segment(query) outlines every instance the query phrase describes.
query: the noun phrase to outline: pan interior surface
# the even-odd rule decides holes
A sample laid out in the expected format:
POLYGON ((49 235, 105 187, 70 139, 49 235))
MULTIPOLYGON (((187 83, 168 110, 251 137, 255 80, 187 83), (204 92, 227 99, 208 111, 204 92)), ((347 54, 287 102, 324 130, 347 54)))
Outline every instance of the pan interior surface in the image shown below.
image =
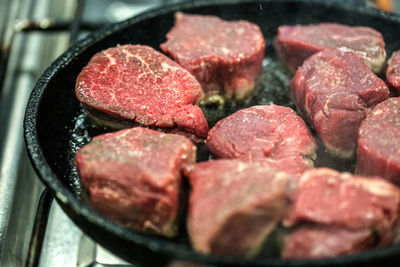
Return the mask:
MULTIPOLYGON (((278 258, 258 258, 254 260, 241 260, 201 255, 191 249, 183 226, 182 234, 178 238, 171 240, 154 236, 139 234, 106 220, 92 210, 83 198, 82 189, 76 169, 73 162, 76 151, 94 136, 109 131, 92 124, 86 116, 75 96, 75 80, 81 70, 95 53, 119 44, 139 44, 148 45, 160 51, 159 45, 165 41, 165 36, 174 23, 174 13, 179 10, 189 13, 215 15, 227 20, 248 20, 260 26, 266 41, 266 47, 262 73, 256 91, 245 101, 238 103, 228 103, 223 107, 202 107, 211 128, 218 120, 240 109, 256 105, 275 104, 288 106, 295 109, 289 95, 289 83, 292 75, 277 59, 273 44, 279 26, 291 24, 306 24, 322 22, 336 22, 348 25, 359 25, 371 27, 381 32, 384 38, 388 55, 400 48, 400 39, 397 32, 400 27, 400 19, 394 15, 389 15, 372 10, 337 6, 332 4, 315 1, 234 1, 230 3, 223 1, 196 2, 198 3, 176 5, 160 10, 155 10, 100 31, 79 42, 58 59, 46 72, 35 87, 28 104, 25 125, 26 140, 31 159, 41 178, 55 194, 62 207, 81 228, 97 241, 118 255, 131 261, 147 261, 139 256, 143 247, 164 257, 160 262, 169 258, 187 259, 213 264, 233 265, 294 266, 344 265, 370 262, 373 259, 381 260, 386 257, 400 253, 400 246, 394 246, 366 253, 326 260, 306 261, 285 261, 278 258)), ((326 166, 345 171, 354 171, 354 161, 345 161, 335 160, 321 149, 316 166, 326 166)), ((212 157, 204 145, 198 148, 198 161, 206 160, 212 157)))

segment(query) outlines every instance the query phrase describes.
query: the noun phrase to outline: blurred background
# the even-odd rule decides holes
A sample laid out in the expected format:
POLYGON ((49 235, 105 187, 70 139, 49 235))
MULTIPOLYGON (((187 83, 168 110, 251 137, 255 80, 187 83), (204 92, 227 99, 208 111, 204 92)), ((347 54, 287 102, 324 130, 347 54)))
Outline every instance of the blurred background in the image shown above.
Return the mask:
MULTIPOLYGON (((108 24, 121 21, 151 8, 162 8, 166 5, 181 2, 176 0, 6 0, 0 0, 0 7, 0 266, 38 266, 42 267, 53 266, 132 266, 108 252, 81 232, 60 209, 36 176, 27 157, 23 137, 23 119, 26 103, 31 90, 43 71, 72 44, 90 32, 108 24)), ((359 6, 371 6, 389 12, 400 12, 400 0, 344 0, 330 1, 359 6)))

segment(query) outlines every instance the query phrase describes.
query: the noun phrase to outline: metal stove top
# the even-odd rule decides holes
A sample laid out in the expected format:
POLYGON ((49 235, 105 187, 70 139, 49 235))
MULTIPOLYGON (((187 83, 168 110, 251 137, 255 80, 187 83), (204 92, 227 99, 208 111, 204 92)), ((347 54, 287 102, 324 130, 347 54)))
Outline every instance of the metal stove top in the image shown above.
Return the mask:
POLYGON ((42 72, 78 38, 82 38, 90 30, 97 29, 105 24, 120 21, 151 8, 160 7, 168 3, 178 1, 144 0, 129 1, 123 0, 23 0, 6 1, 0 3, 0 111, 0 266, 38 266, 42 267, 53 266, 133 266, 111 254, 88 237, 70 220, 47 192, 42 193, 44 188, 31 166, 25 149, 23 137, 23 119, 26 103, 31 91, 42 72))
MULTIPOLYGON (((0 5, 0 142, 0 266, 38 266, 42 267, 53 266, 134 266, 116 257, 94 242, 79 229, 75 225, 65 214, 47 191, 36 176, 27 156, 23 139, 23 119, 26 103, 31 90, 41 74, 71 43, 82 37, 89 31, 106 24, 122 20, 144 11, 149 8, 162 8, 164 4, 179 2, 179 0, 61 0, 1 0, 0 5)), ((399 9, 400 4, 397 0, 394 7, 399 9)))

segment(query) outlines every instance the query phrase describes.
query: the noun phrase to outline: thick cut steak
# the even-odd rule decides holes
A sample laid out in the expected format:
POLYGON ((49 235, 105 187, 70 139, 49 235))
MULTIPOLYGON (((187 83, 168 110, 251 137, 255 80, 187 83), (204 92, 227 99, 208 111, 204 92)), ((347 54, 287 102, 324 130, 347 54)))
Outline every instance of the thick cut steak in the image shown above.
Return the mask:
POLYGON ((302 226, 288 233, 283 239, 283 243, 282 258, 288 259, 323 258, 347 255, 352 254, 370 249, 377 241, 373 234, 371 234, 371 230, 367 229, 356 231, 333 226, 302 226))
POLYGON ((259 27, 252 23, 245 21, 236 21, 228 22, 214 16, 190 15, 177 12, 176 17, 175 26, 166 34, 167 41, 161 45, 161 49, 168 54, 182 66, 195 76, 202 86, 205 93, 212 102, 212 96, 219 95, 229 98, 242 99, 253 91, 257 78, 261 71, 264 54, 265 43, 263 35, 259 27))
POLYGON ((393 91, 396 96, 400 95, 400 51, 395 51, 391 57, 388 62, 388 67, 386 73, 386 80, 390 87, 393 91))
POLYGON ((284 221, 285 227, 298 226, 286 237, 283 255, 288 258, 309 257, 322 257, 342 255, 392 243, 394 228, 399 216, 400 190, 395 186, 379 177, 365 177, 353 175, 349 173, 340 173, 331 169, 320 168, 306 171, 298 180, 297 187, 292 196, 292 203, 284 221), (323 239, 327 241, 320 244, 323 239), (293 248, 297 246, 298 252, 293 248))
POLYGON ((250 257, 256 255, 264 241, 284 214, 286 203, 285 195, 288 177, 284 172, 278 172, 266 164, 244 162, 237 160, 216 160, 195 164, 189 164, 184 167, 184 173, 189 179, 192 190, 190 194, 187 226, 192 245, 197 251, 219 255, 238 257, 250 257))
POLYGON ((280 58, 286 63, 290 70, 294 71, 311 55, 327 48, 334 48, 346 52, 352 52, 361 58, 368 67, 375 73, 379 73, 384 65, 386 57, 385 44, 382 35, 374 29, 367 27, 352 27, 344 25, 332 23, 322 23, 313 25, 305 25, 283 26, 279 27, 275 47, 280 58))
POLYGON ((153 126, 163 128, 180 128, 199 137, 206 137, 208 130, 207 122, 200 108, 194 104, 203 96, 201 86, 192 75, 170 59, 164 55, 150 47, 141 45, 124 45, 111 48, 98 53, 91 59, 87 66, 83 68, 76 81, 76 95, 78 99, 89 113, 97 118, 101 117, 113 122, 119 122, 131 125, 135 122, 147 126, 153 126))
POLYGON ((354 153, 357 141, 358 128, 368 112, 376 105, 389 97, 389 90, 383 81, 370 71, 366 65, 356 56, 352 53, 344 52, 334 49, 326 49, 308 58, 304 63, 297 71, 290 84, 292 97, 301 113, 316 131, 324 144, 331 153, 343 158, 351 158, 354 153))
POLYGON ((357 165, 356 172, 361 175, 367 175, 380 176, 400 186, 400 101, 400 97, 388 99, 378 105, 368 114, 366 118, 361 124, 358 136, 358 144, 357 165))
POLYGON ((216 156, 220 158, 239 158, 249 160, 255 160, 267 158, 277 160, 296 157, 303 158, 311 168, 313 165, 311 158, 315 158, 316 145, 313 137, 302 118, 295 114, 293 110, 287 107, 276 105, 268 105, 266 106, 255 106, 245 109, 240 110, 229 116, 219 121, 209 132, 206 143, 210 151, 216 156))
POLYGON ((140 231, 155 233, 171 237, 177 235, 177 221, 181 183, 181 164, 195 162, 196 148, 191 141, 181 135, 167 134, 144 128, 138 127, 98 136, 78 151, 75 161, 82 183, 87 190, 92 205, 99 213, 112 220, 116 221, 140 231))

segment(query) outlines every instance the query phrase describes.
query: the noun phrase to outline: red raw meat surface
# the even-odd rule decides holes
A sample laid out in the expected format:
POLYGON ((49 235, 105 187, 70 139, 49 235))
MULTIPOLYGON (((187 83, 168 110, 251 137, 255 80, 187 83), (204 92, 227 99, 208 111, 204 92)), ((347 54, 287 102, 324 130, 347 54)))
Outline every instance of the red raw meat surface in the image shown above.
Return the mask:
POLYGON ((379 176, 388 180, 400 186, 400 101, 400 97, 395 98, 390 98, 379 104, 369 113, 366 118, 361 124, 358 136, 358 148, 356 173, 361 175, 374 176, 379 176))
POLYGON ((386 74, 386 79, 388 84, 393 91, 396 96, 400 95, 400 51, 395 51, 389 60, 387 69, 386 74))
POLYGON ((78 170, 82 183, 87 190, 92 206, 100 213, 111 220, 119 222, 140 231, 155 233, 171 237, 177 235, 177 219, 179 207, 179 199, 181 184, 181 164, 195 162, 196 148, 191 141, 181 135, 167 134, 145 128, 137 127, 97 136, 79 150, 75 158, 75 164, 78 170))
POLYGON ((371 28, 367 27, 354 27, 332 23, 320 23, 322 24, 306 25, 282 26, 278 28, 278 33, 275 45, 278 54, 284 63, 286 63, 289 69, 294 72, 301 66, 305 59, 315 53, 323 50, 327 48, 333 48, 338 49, 344 52, 352 52, 361 58, 368 67, 375 73, 379 73, 384 65, 386 57, 385 45, 382 34, 371 28))
POLYGON ((178 12, 176 16, 175 26, 166 34, 167 41, 160 46, 162 50, 168 54, 182 66, 195 76, 201 84, 206 95, 209 96, 218 94, 223 95, 228 98, 242 99, 254 90, 256 79, 261 72, 264 55, 265 42, 263 35, 260 29, 257 25, 246 21, 226 21, 214 16, 204 15, 191 15, 178 12))
POLYGON ((297 182, 297 187, 292 194, 292 203, 282 224, 287 227, 295 226, 284 238, 283 258, 311 258, 330 257, 344 255, 390 244, 395 237, 395 228, 399 218, 400 190, 392 184, 379 177, 365 177, 353 175, 349 173, 340 173, 335 170, 324 168, 305 171, 297 182))
POLYGON ((208 124, 200 108, 195 105, 203 95, 201 86, 192 75, 170 59, 164 55, 150 47, 141 45, 122 45, 105 50, 96 54, 78 76, 76 83, 76 96, 83 105, 108 115, 138 123, 147 126, 154 126, 162 128, 170 128, 177 127, 194 134, 199 137, 206 137, 208 130, 208 124))
POLYGON ((239 158, 245 160, 258 160, 267 158, 273 160, 280 160, 297 157, 305 162, 305 164, 312 168, 313 164, 310 158, 315 158, 316 144, 312 135, 302 118, 297 115, 293 110, 287 107, 276 105, 268 105, 266 106, 255 106, 245 109, 240 110, 229 116, 219 121, 209 132, 206 143, 210 151, 216 156, 220 158, 239 158))
POLYGON ((383 81, 376 76, 360 59, 352 53, 344 52, 334 49, 326 49, 308 58, 304 63, 297 71, 290 84, 292 97, 301 113, 316 131, 324 144, 331 153, 343 158, 351 158, 354 154, 357 142, 358 128, 368 112, 378 104, 389 97, 389 90, 383 81))
POLYGON ((286 203, 286 189, 289 176, 283 172, 279 172, 267 164, 244 162, 239 160, 225 159, 186 165, 184 169, 184 173, 190 181, 191 189, 189 204, 187 227, 193 248, 201 252, 234 257, 247 257, 256 255, 264 241, 284 214, 286 203))

